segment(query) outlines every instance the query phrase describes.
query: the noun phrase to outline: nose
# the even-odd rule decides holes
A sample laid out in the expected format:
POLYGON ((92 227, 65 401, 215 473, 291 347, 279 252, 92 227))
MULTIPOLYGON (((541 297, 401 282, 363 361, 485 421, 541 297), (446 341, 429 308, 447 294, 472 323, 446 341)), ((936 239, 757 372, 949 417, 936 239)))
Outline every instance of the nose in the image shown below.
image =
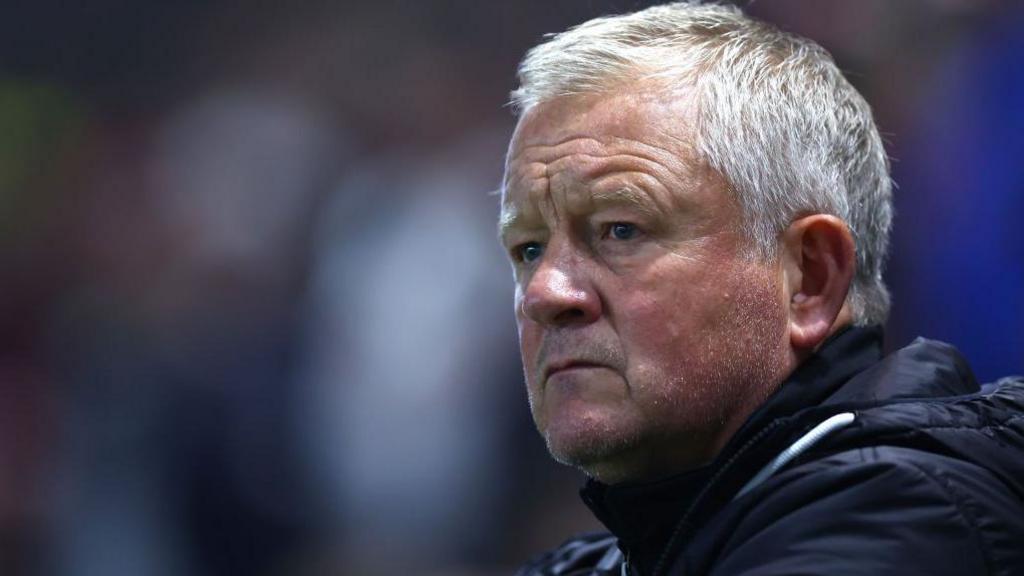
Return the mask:
POLYGON ((567 258, 552 258, 549 251, 534 271, 524 289, 521 305, 524 316, 540 324, 552 326, 562 326, 574 324, 588 324, 598 319, 602 312, 601 300, 592 283, 584 271, 584 264, 567 258))

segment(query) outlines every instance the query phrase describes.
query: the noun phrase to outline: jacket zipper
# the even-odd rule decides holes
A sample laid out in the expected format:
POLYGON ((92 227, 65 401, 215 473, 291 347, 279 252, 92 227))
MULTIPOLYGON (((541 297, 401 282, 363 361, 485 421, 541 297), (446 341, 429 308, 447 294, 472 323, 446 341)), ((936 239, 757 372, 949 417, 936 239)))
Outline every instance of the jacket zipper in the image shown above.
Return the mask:
POLYGON ((668 566, 668 562, 673 550, 679 547, 685 542, 684 538, 687 534, 687 525, 690 518, 706 496, 744 453, 761 441, 769 434, 784 423, 788 419, 776 419, 766 426, 744 444, 713 474, 711 478, 695 499, 677 525, 656 565, 652 576, 664 576, 664 572, 668 566))

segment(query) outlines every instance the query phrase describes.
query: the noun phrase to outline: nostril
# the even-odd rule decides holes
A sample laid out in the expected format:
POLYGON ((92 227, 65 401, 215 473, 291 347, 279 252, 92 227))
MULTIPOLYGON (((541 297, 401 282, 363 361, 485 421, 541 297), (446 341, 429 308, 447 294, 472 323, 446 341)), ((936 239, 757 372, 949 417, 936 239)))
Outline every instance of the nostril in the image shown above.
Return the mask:
POLYGON ((558 320, 566 321, 570 321, 577 320, 584 317, 585 313, 582 309, 578 308, 573 308, 562 311, 559 315, 558 320))

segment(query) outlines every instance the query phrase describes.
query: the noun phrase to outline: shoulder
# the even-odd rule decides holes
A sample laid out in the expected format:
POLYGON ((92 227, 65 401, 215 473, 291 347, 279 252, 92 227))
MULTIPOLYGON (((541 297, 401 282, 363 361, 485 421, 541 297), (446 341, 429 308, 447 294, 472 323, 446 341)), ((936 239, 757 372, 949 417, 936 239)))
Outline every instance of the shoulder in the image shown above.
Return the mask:
POLYGON ((518 570, 515 576, 531 576, 588 575, 597 576, 617 572, 621 558, 614 536, 606 533, 590 533, 574 537, 556 548, 535 558, 518 570))
POLYGON ((1018 543, 1024 539, 1024 507, 1019 494, 983 467, 947 455, 906 447, 881 445, 853 449, 812 458, 783 471, 733 503, 735 521, 716 563, 716 574, 780 574, 824 571, 835 574, 903 573, 924 574, 1011 574, 1024 570, 1024 556, 1018 543), (764 550, 787 550, 791 553, 765 555, 764 550), (752 573, 743 566, 760 566, 752 573))

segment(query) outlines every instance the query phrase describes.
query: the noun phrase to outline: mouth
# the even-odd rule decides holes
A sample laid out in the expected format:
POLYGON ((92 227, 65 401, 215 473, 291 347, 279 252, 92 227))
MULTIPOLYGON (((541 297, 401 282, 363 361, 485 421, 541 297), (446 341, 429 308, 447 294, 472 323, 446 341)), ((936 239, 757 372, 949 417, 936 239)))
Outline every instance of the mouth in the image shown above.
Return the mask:
POLYGON ((544 371, 544 379, 546 380, 558 373, 579 369, 594 368, 609 368, 607 365, 582 359, 572 359, 550 363, 544 371))

